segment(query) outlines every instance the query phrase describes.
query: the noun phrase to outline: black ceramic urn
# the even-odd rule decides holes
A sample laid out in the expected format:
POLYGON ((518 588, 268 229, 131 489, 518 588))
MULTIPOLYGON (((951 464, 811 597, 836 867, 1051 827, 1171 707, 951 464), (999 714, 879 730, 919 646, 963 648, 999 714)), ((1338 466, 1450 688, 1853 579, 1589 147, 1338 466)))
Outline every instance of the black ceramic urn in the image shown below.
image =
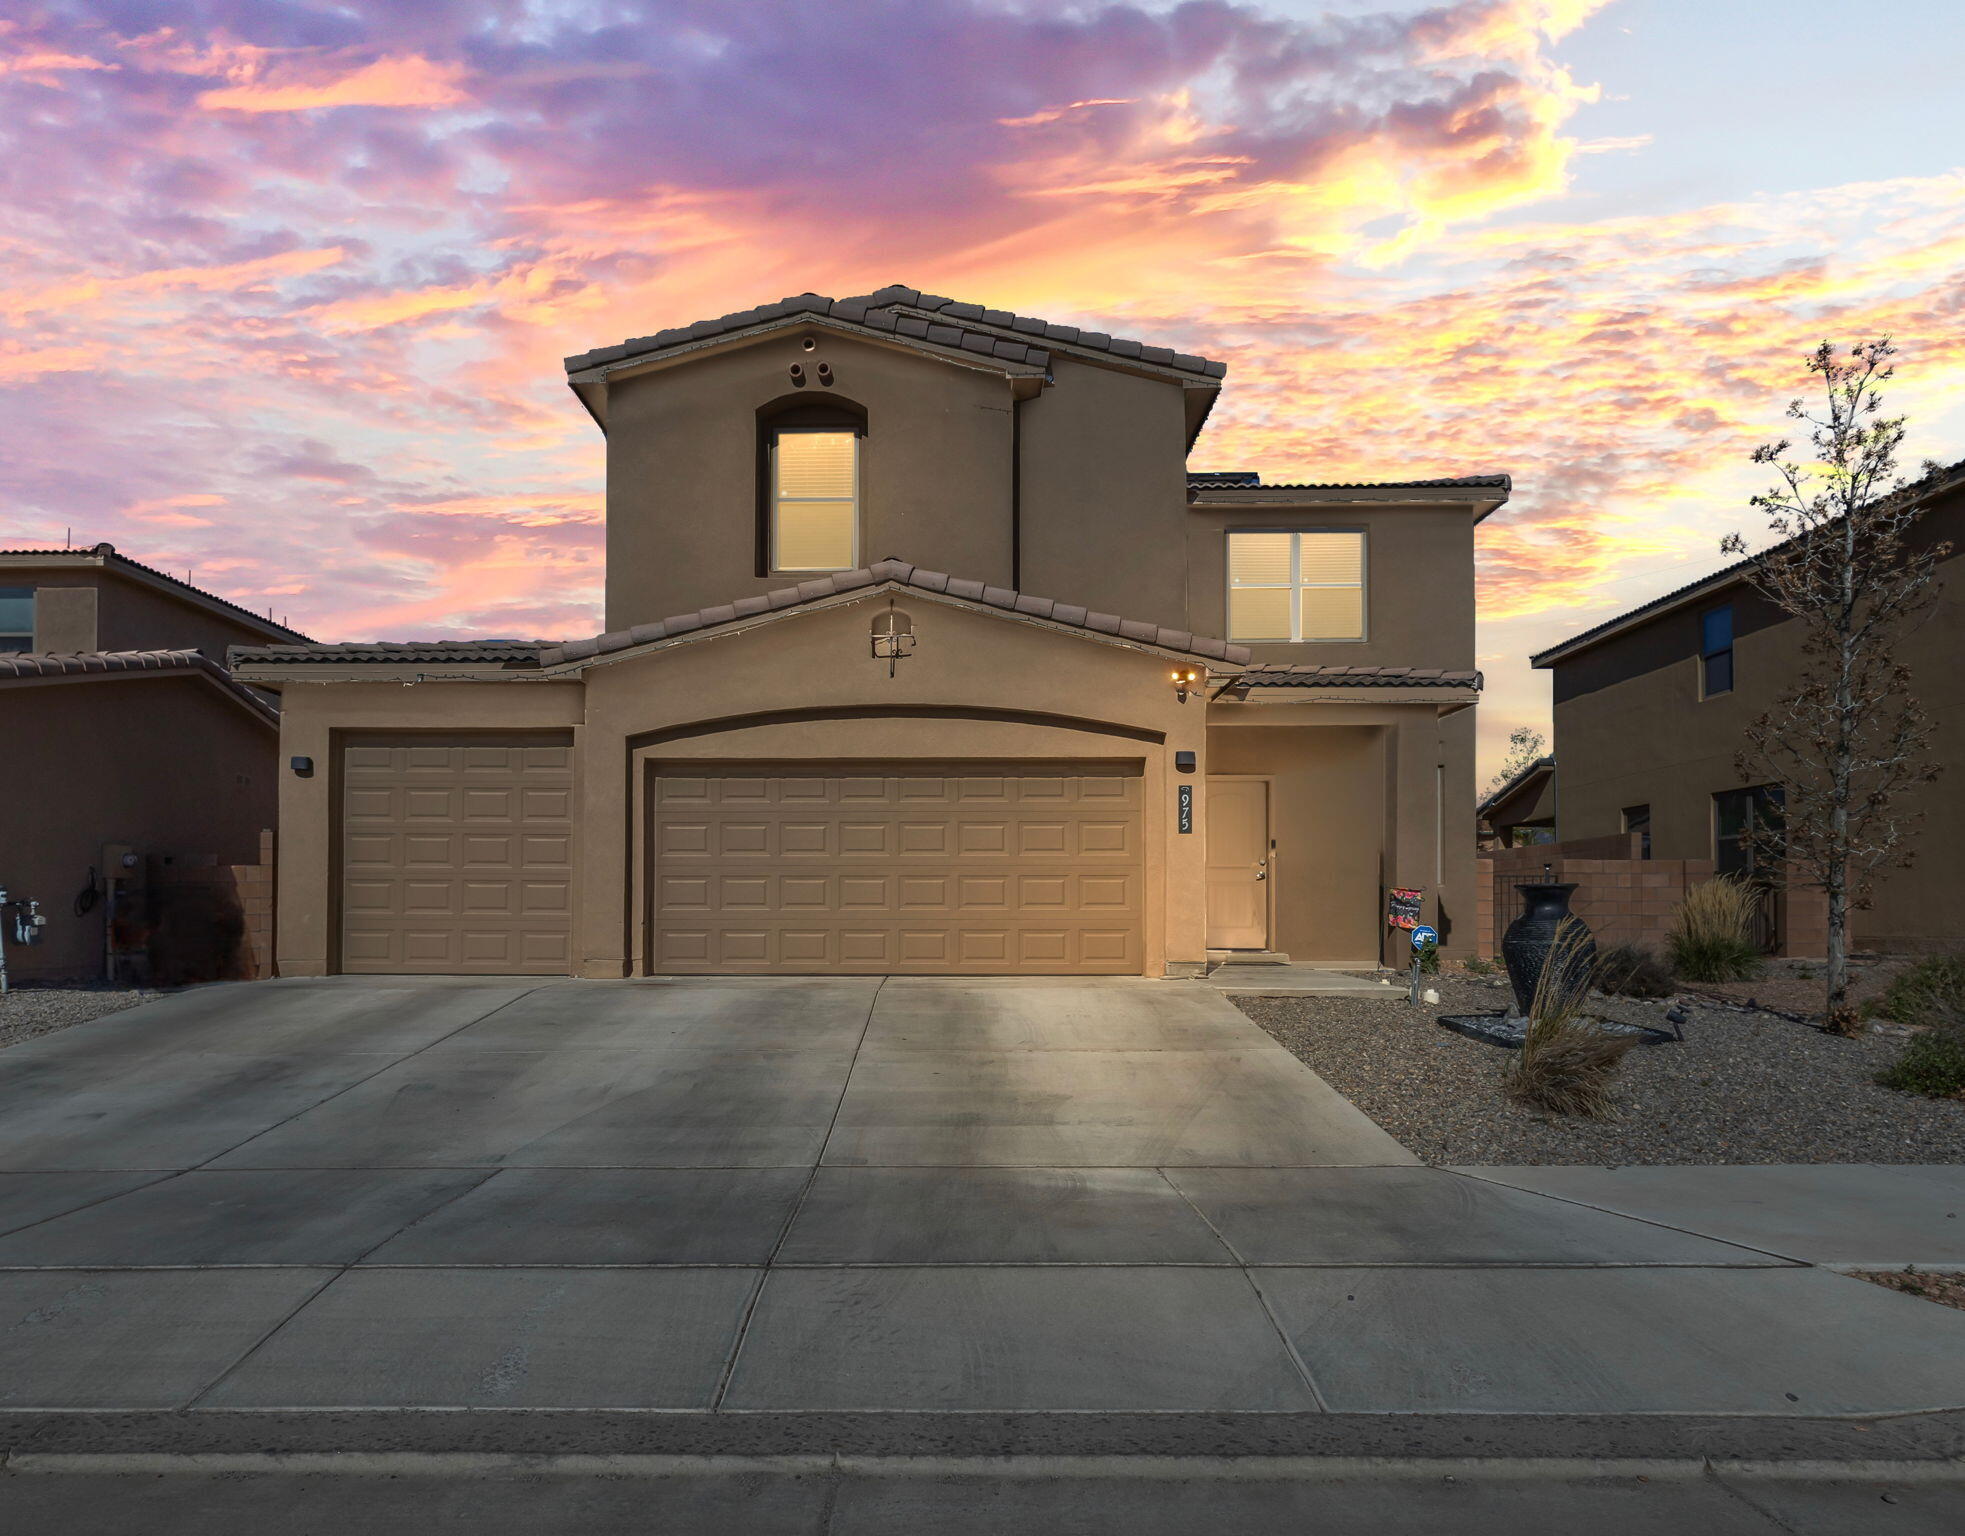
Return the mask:
MULTIPOLYGON (((1519 1014, 1527 1016, 1540 979, 1550 958, 1559 926, 1569 917, 1569 898, 1578 887, 1573 883, 1523 883, 1515 887, 1524 897, 1525 909, 1508 927, 1502 941, 1502 952, 1519 1014)), ((1596 950, 1594 939, 1585 934, 1580 944, 1572 942, 1565 962, 1574 986, 1586 985, 1594 965, 1596 950)))

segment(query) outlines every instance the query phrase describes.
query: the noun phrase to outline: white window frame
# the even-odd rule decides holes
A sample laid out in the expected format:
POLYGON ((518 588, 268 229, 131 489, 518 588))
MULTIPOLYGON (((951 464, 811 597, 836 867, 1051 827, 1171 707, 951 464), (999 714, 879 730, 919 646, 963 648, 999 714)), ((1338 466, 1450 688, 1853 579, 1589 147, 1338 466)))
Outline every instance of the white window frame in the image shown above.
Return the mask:
POLYGON ((1369 562, 1370 558, 1368 529, 1353 526, 1281 527, 1269 526, 1228 528, 1223 545, 1224 569, 1224 628, 1231 643, 1254 645, 1305 644, 1363 644, 1370 638, 1369 562), (1301 536, 1307 534, 1345 534, 1357 537, 1360 542, 1359 582, 1360 604, 1360 633, 1356 636, 1341 637, 1303 636, 1300 592, 1309 589, 1348 587, 1350 583, 1304 583, 1301 578, 1301 536), (1245 534, 1291 534, 1289 582, 1280 586, 1237 586, 1233 579, 1232 539, 1245 534), (1288 640, 1244 638, 1233 634, 1234 592, 1238 591, 1289 590, 1291 636, 1288 640))
POLYGON ((860 568, 861 563, 863 463, 864 432, 839 426, 788 426, 769 428, 769 470, 768 500, 769 574, 810 576, 860 568), (780 564, 778 558, 780 505, 783 499, 779 482, 779 443, 785 436, 818 434, 839 435, 843 433, 853 438, 853 488, 850 497, 800 497, 796 500, 830 502, 849 501, 852 509, 852 547, 849 565, 835 567, 790 567, 780 564))

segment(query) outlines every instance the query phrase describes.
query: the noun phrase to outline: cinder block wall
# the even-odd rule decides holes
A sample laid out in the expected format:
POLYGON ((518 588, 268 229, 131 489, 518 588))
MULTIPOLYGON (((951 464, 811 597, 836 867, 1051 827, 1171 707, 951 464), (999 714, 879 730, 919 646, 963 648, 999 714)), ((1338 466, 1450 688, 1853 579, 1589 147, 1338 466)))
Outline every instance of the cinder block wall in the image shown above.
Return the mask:
MULTIPOLYGON (((1477 889, 1480 895, 1477 954, 1497 957, 1502 936, 1524 905, 1516 884, 1529 882, 1576 883, 1570 909, 1588 925, 1600 946, 1627 944, 1662 952, 1675 908, 1688 888, 1714 876, 1712 860, 1641 859, 1641 841, 1636 834, 1617 834, 1592 839, 1490 851, 1481 856, 1477 889)), ((1826 950, 1826 906, 1821 891, 1798 890, 1787 893, 1781 956, 1819 959, 1826 950)))

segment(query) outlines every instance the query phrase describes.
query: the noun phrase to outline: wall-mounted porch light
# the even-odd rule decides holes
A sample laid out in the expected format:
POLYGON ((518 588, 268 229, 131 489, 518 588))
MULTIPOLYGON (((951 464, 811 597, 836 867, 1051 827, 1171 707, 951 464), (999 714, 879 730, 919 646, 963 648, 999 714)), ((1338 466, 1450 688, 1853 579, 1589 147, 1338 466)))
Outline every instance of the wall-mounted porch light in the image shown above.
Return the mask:
POLYGON ((917 638, 914 633, 911 618, 906 612, 893 607, 891 599, 889 609, 874 616, 870 628, 871 655, 876 659, 889 660, 890 678, 896 674, 897 662, 913 652, 917 638))
POLYGON ((1198 670, 1191 668, 1176 668, 1170 675, 1178 700, 1183 703, 1188 699, 1190 693, 1199 687, 1200 674, 1198 670))

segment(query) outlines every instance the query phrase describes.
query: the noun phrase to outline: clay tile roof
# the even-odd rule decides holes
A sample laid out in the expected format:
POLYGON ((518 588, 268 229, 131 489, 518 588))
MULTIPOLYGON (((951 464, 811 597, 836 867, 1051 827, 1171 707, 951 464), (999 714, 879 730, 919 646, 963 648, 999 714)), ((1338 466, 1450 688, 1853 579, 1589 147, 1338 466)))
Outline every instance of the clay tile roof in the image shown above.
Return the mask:
POLYGON ((348 643, 293 645, 235 646, 229 649, 229 659, 233 664, 356 663, 501 663, 509 667, 535 667, 540 651, 556 642, 537 640, 469 640, 455 641, 348 643))
POLYGON ((169 674, 206 676, 270 721, 277 719, 277 713, 265 700, 233 680, 227 670, 193 648, 139 651, 62 653, 0 652, 0 684, 39 678, 77 679, 118 674, 169 674))
POLYGON ((541 648, 537 664, 545 668, 593 658, 680 635, 713 628, 764 612, 802 606, 883 583, 956 598, 1040 618, 1071 628, 1113 635, 1160 648, 1238 665, 1248 661, 1248 648, 1151 624, 1099 613, 967 579, 921 569, 901 560, 887 559, 863 569, 832 574, 767 594, 666 619, 659 623, 541 648))
POLYGON ((1329 687, 1333 686, 1408 687, 1454 687, 1482 689, 1484 676, 1477 670, 1368 666, 1308 666, 1267 663, 1249 666, 1241 673, 1239 684, 1251 687, 1329 687))
POLYGON ((1047 368, 1050 353, 1025 338, 1043 340, 1142 361, 1217 381, 1225 376, 1226 364, 1158 347, 955 300, 891 284, 873 293, 835 300, 812 292, 588 351, 564 359, 568 373, 663 351, 673 346, 738 331, 788 316, 807 313, 827 316, 1013 362, 1047 368))
POLYGON ((1189 471, 1186 477, 1189 486, 1196 489, 1217 488, 1246 488, 1259 487, 1261 483, 1259 471, 1189 471))

